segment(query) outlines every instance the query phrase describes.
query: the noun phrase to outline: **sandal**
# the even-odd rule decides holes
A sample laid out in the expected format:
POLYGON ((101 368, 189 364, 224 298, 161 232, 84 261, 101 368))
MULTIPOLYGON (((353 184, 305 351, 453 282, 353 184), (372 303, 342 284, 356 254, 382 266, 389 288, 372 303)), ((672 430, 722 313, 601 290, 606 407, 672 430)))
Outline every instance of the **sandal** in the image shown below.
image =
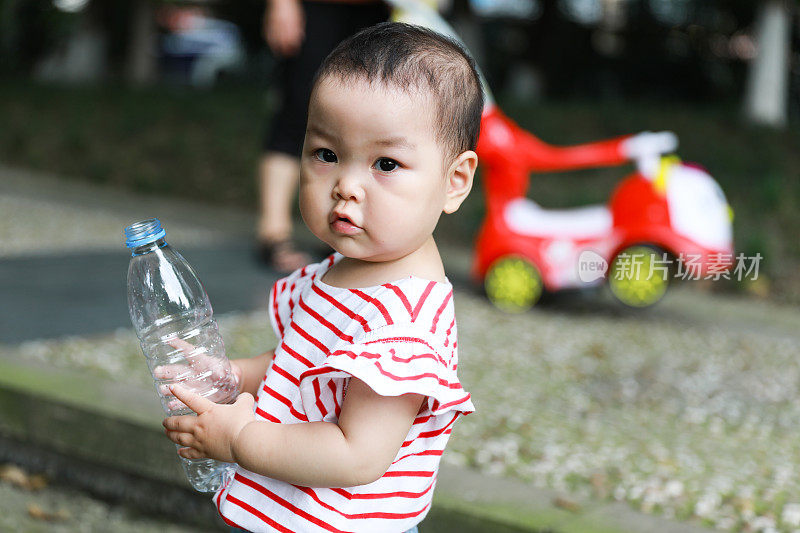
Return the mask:
POLYGON ((262 241, 258 243, 256 251, 258 260, 262 263, 281 273, 290 273, 310 263, 311 259, 308 254, 297 249, 294 242, 290 239, 284 239, 275 241, 262 241))

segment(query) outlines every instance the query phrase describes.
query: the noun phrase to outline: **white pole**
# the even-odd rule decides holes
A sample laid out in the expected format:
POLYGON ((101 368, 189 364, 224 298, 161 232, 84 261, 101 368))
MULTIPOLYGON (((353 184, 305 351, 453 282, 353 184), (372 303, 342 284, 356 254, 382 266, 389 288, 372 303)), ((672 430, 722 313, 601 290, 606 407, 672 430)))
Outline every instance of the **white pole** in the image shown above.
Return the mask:
POLYGON ((745 99, 745 116, 750 122, 775 127, 785 127, 787 120, 787 106, 788 94, 790 10, 786 0, 764 0, 761 5, 756 28, 756 36, 757 54, 750 66, 745 99))

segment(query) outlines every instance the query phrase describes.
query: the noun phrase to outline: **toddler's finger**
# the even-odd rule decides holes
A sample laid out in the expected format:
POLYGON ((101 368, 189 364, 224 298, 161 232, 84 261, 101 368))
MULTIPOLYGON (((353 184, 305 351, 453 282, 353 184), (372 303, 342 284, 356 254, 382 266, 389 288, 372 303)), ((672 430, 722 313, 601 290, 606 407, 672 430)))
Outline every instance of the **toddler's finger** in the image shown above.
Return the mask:
POLYGON ((189 434, 176 431, 172 431, 166 430, 165 433, 168 439, 174 443, 181 446, 191 446, 194 442, 194 438, 189 434))
MULTIPOLYGON (((167 398, 174 397, 170 387, 175 383, 169 383, 167 384, 162 384, 158 386, 158 391, 162 397, 167 398)), ((197 392, 195 388, 187 385, 183 384, 183 388, 195 393, 197 392)))
POLYGON ((162 422, 162 426, 168 431, 185 431, 188 429, 184 423, 182 423, 183 416, 171 416, 166 418, 162 422))
POLYGON ((165 433, 168 439, 172 441, 172 442, 176 444, 180 444, 179 439, 179 437, 180 433, 175 431, 165 430, 165 433))
POLYGON ((183 356, 193 364, 199 363, 202 364, 202 357, 207 351, 205 347, 201 346, 197 346, 178 338, 167 340, 167 344, 168 344, 175 349, 183 353, 183 356))
POLYGON ((187 388, 177 384, 174 384, 169 387, 173 395, 196 413, 201 414, 216 404, 213 402, 193 392, 187 388))
POLYGON ((168 344, 174 348, 182 351, 188 353, 194 350, 195 346, 188 342, 176 337, 167 341, 168 344))
POLYGON ((177 445, 185 447, 192 447, 196 445, 196 440, 192 434, 178 431, 174 431, 166 430, 165 433, 168 438, 177 445))
POLYGON ((176 399, 172 399, 167 403, 167 407, 169 411, 180 411, 184 410, 188 408, 182 401, 176 399))
POLYGON ((237 404, 244 404, 249 407, 252 407, 255 402, 254 398, 251 394, 247 392, 242 392, 244 393, 240 393, 234 403, 237 404))
POLYGON ((187 365, 175 364, 170 365, 161 365, 153 369, 153 374, 156 379, 181 379, 187 377, 191 374, 191 370, 187 365))
POLYGON ((202 459, 207 457, 204 454, 197 450, 193 448, 189 447, 183 447, 178 450, 178 454, 183 457, 189 459, 202 459))
POLYGON ((195 440, 194 436, 188 433, 177 433, 174 442, 182 446, 186 447, 190 447, 195 445, 195 440))

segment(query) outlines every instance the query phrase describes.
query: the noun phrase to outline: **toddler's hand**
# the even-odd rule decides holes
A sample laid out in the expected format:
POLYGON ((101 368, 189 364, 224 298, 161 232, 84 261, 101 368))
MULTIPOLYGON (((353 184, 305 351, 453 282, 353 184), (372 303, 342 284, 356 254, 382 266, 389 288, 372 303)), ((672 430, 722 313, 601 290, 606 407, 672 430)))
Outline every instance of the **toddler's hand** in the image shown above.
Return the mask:
POLYGON ((225 462, 235 462, 232 451, 232 446, 240 432, 245 426, 256 419, 254 413, 254 397, 248 393, 241 393, 235 403, 226 405, 218 404, 204 398, 179 385, 172 385, 170 388, 173 395, 198 415, 188 415, 168 417, 163 422, 168 438, 177 444, 183 446, 178 452, 182 457, 189 459, 210 458, 225 462))
POLYGON ((299 51, 305 37, 305 18, 302 6, 299 0, 271 0, 265 13, 263 24, 263 34, 272 52, 280 56, 288 57, 296 55, 299 51))
MULTIPOLYGON (((181 339, 177 338, 167 341, 169 345, 183 353, 187 363, 158 366, 152 371, 156 379, 172 382, 181 382, 185 387, 194 392, 200 392, 211 389, 217 391, 203 395, 213 401, 221 401, 229 396, 231 391, 227 381, 229 380, 227 364, 227 359, 209 356, 197 350, 195 346, 181 339)), ((170 412, 187 408, 184 404, 173 396, 169 388, 171 383, 159 385, 158 390, 160 395, 167 400, 166 407, 170 412)), ((233 374, 236 393, 241 392, 242 380, 242 371, 238 364, 230 360, 230 370, 233 374)))

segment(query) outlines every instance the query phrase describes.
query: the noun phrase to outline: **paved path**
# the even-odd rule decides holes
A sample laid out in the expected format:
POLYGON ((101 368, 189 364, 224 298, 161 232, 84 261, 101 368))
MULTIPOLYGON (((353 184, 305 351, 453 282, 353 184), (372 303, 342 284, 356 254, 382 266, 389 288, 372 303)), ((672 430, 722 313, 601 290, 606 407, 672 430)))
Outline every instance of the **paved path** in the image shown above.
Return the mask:
MULTIPOLYGON (((0 343, 17 343, 31 339, 100 333, 130 326, 126 296, 126 279, 129 256, 121 246, 117 252, 90 251, 0 259, 0 299, 4 302, 0 309, 0 343)), ((216 313, 255 309, 265 306, 268 288, 279 275, 259 265, 253 260, 250 242, 235 241, 202 247, 192 246, 180 250, 201 276, 216 313)))
POLYGON ((122 230, 126 224, 153 216, 159 216, 167 230, 167 241, 181 252, 199 273, 217 313, 256 309, 265 305, 267 289, 279 274, 257 263, 253 255, 250 232, 255 217, 250 213, 201 204, 159 199, 105 189, 18 170, 0 167, 0 302, 0 343, 13 344, 30 339, 99 333, 130 326, 126 297, 126 279, 129 254, 123 243, 122 230))

